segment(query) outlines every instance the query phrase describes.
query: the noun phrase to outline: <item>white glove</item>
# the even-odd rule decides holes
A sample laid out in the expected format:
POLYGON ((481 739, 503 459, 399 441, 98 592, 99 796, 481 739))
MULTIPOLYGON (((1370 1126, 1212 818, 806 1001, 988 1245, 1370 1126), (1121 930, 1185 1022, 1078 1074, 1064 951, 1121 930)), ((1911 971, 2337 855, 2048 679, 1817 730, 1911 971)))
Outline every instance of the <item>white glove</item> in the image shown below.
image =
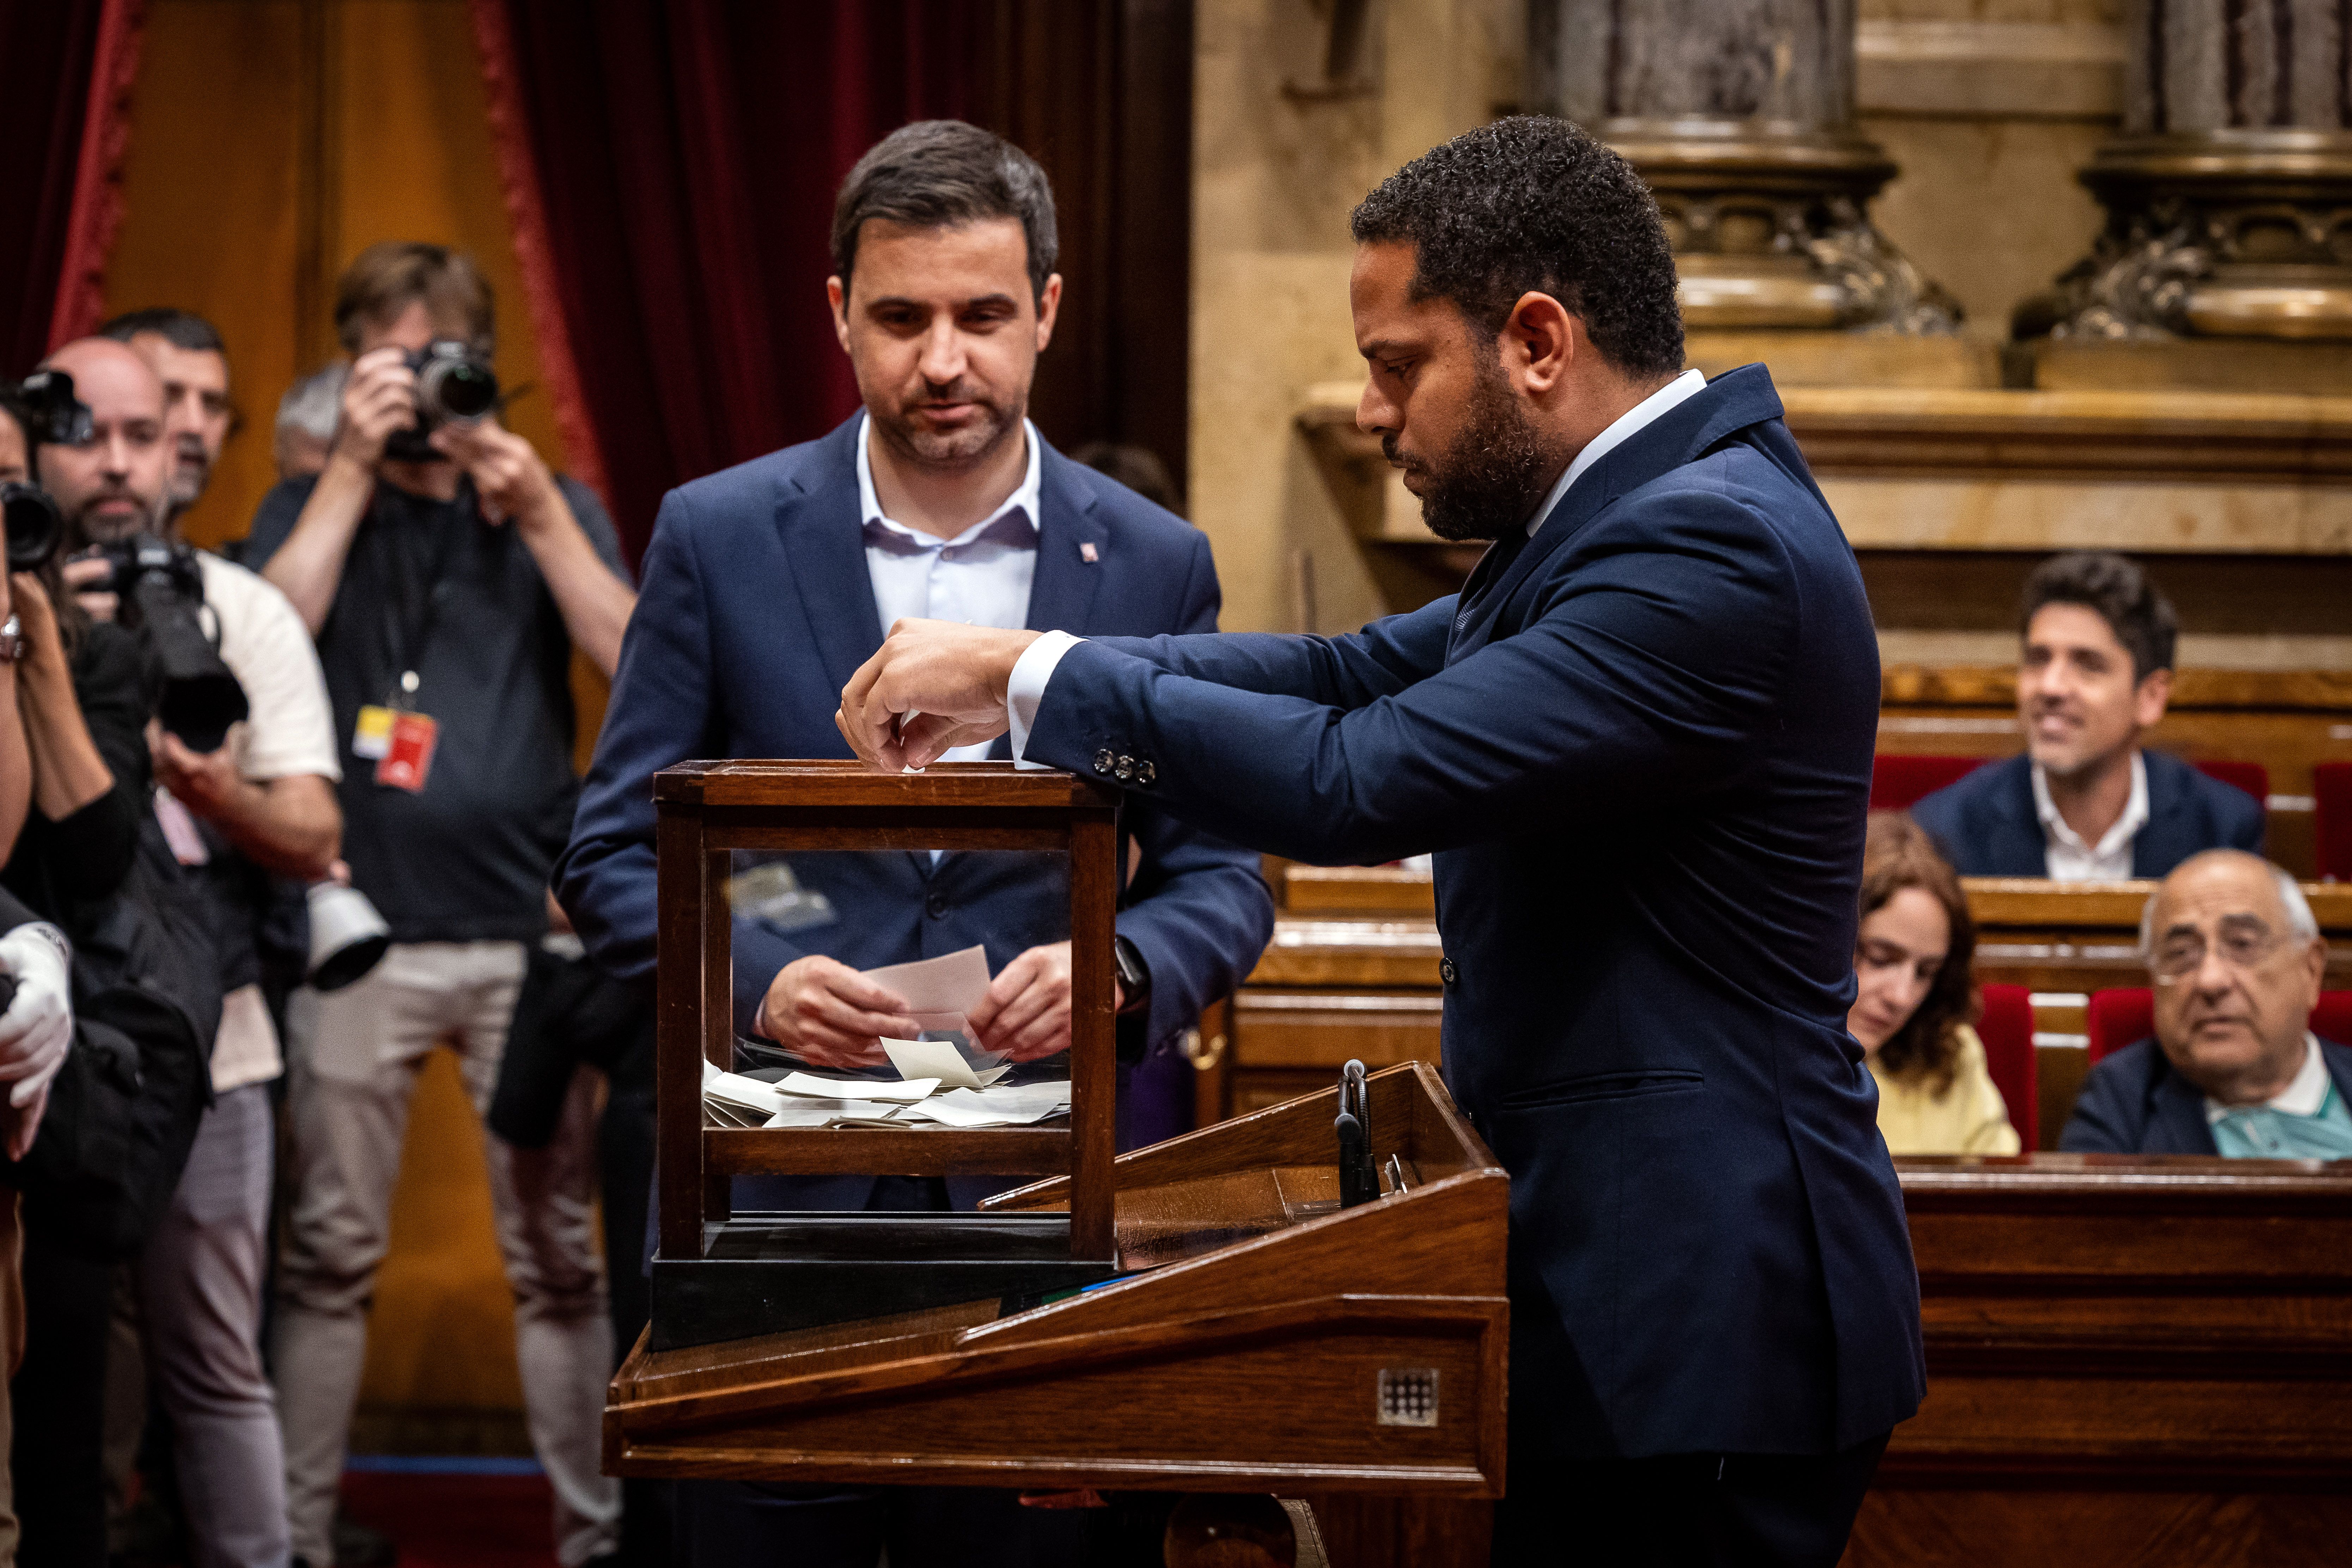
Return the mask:
POLYGON ((0 1082, 8 1083, 7 1106, 21 1110, 41 1096, 66 1060, 73 1031, 68 973, 70 945, 54 926, 34 921, 0 936, 0 971, 16 979, 16 994, 4 1014, 0 1012, 0 1082))

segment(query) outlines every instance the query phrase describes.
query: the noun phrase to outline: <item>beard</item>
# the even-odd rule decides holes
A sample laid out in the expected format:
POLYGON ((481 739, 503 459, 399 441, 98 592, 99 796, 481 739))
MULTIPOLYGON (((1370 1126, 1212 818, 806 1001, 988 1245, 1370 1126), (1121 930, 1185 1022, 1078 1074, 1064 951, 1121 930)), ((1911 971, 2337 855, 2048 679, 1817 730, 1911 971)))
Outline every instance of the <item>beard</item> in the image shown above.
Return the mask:
POLYGON ((1517 401, 1496 362, 1483 355, 1462 430, 1443 454, 1410 460, 1401 458, 1393 433, 1381 437, 1387 460, 1421 474, 1426 481, 1421 496, 1424 523, 1439 537, 1451 542, 1492 541, 1524 524, 1547 489, 1553 464, 1537 430, 1517 401))
POLYGON ((1026 405, 1007 410, 984 395, 979 389, 960 382, 942 386, 927 387, 925 401, 969 403, 974 413, 963 428, 945 432, 933 429, 915 416, 904 403, 886 412, 867 404, 868 412, 890 446, 927 466, 952 467, 973 463, 996 450, 1019 426, 1026 405))
POLYGON ((95 494, 65 517, 65 536, 70 549, 109 544, 142 533, 156 531, 159 507, 129 492, 109 489, 95 494), (97 510, 102 505, 129 499, 137 502, 137 510, 129 516, 102 516, 97 510))

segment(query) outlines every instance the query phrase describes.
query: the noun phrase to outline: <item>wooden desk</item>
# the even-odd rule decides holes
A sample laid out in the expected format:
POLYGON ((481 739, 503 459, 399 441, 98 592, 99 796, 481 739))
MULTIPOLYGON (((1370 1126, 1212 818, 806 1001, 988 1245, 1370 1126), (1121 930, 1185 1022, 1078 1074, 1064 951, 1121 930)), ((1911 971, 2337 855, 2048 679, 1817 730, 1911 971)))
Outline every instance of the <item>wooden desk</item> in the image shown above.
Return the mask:
POLYGON ((1920 1415, 1896 1430, 1844 1560, 1849 1568, 1981 1568, 2004 1563, 2294 1565, 2344 1563, 2352 1542, 2352 1164, 2037 1154, 2009 1160, 1898 1160, 1921 1279, 1929 1394, 1920 1415))

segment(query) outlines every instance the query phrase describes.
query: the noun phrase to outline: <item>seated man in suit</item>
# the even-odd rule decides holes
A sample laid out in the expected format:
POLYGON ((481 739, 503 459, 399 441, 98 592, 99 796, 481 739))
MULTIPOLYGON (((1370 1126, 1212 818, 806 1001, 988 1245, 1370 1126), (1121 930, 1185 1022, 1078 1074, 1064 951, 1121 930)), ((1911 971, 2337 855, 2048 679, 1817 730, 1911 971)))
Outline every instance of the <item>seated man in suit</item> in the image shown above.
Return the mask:
MULTIPOLYGON (((837 196, 828 297, 865 407, 826 437, 687 484, 665 499, 644 563, 643 588, 557 887, 592 954, 624 976, 651 973, 656 929, 654 771, 686 759, 845 757, 835 694, 897 619, 929 616, 978 626, 1139 635, 1213 631, 1221 596, 1207 539, 1177 518, 1047 447, 1024 413, 1060 298, 1052 198, 1043 170, 1017 148, 961 121, 906 126, 866 153, 837 196)), ((1004 853, 887 853, 791 856, 801 891, 823 896, 832 918, 788 930, 771 919, 737 920, 733 948, 737 1033, 803 1062, 887 1070, 878 1037, 919 1033, 907 1002, 860 972, 985 944, 995 980, 969 1023, 978 1043, 1026 1061, 1068 1048, 1071 992, 1066 868, 1050 858, 1004 853)), ((679 1491, 681 1562, 872 1564, 884 1546, 896 1564, 1056 1563, 1083 1517, 1020 1509, 1010 1493, 948 1489, 869 1490, 688 1482, 679 1491)), ((1252 969, 1272 932, 1272 901, 1253 857, 1138 800, 1120 815, 1129 876, 1117 921, 1121 1058, 1167 1044, 1252 969)), ((745 1208, 965 1209, 1013 1178, 745 1177, 736 1199, 745 1208)), ((958 760, 1009 754, 980 745, 958 760)))
POLYGON ((2114 1053, 2090 1072, 2060 1142, 2063 1150, 2080 1152, 2218 1154, 2244 1158, 2352 1159, 2352 1048, 2321 1040, 2307 1027, 2324 974, 2327 949, 2303 893, 2289 873, 2248 853, 2218 849, 2194 857, 2168 877, 2148 902, 2142 922, 2141 947, 2153 982, 2155 1036, 2114 1053))
POLYGON ((1916 803, 1912 812, 1963 876, 2043 877, 2068 881, 2161 878, 2191 855, 2218 847, 2261 852, 2264 825, 2262 803, 2167 754, 2141 748, 2139 737, 2163 717, 2171 684, 2177 631, 2173 609, 2135 563, 2111 552, 2074 552, 2045 561, 2027 581, 2020 616, 2025 648, 2017 680, 2017 706, 2029 747, 2025 754, 1979 769, 1916 803))

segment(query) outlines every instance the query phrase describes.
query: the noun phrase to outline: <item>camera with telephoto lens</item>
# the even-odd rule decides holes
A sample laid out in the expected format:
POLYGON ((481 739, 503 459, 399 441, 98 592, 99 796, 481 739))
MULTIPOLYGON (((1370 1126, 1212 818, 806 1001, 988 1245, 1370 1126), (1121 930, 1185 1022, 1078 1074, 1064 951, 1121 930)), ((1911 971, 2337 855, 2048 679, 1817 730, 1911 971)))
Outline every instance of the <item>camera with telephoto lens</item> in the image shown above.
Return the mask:
POLYGON ((199 754, 218 751, 230 726, 248 716, 247 697, 204 628, 201 613, 204 602, 202 572, 194 551, 184 544, 142 532, 100 546, 97 554, 113 566, 110 577, 85 585, 83 592, 111 592, 118 596, 117 621, 143 637, 158 664, 163 684, 156 714, 163 728, 199 754))
MULTIPOLYGON (((42 444, 79 446, 91 438, 93 416, 88 405, 78 399, 72 377, 63 371, 39 371, 13 386, 0 386, 0 405, 19 423, 26 436, 27 466, 35 461, 35 450, 42 444)), ((7 567, 12 572, 37 571, 54 555, 63 537, 62 516, 53 501, 37 485, 17 481, 0 482, 0 512, 5 514, 7 567)))
POLYGON ((384 455, 399 460, 422 461, 438 458, 426 437, 443 424, 467 425, 478 423, 498 410, 500 386, 489 360, 463 341, 438 339, 407 356, 406 364, 415 377, 416 424, 388 437, 384 455))

